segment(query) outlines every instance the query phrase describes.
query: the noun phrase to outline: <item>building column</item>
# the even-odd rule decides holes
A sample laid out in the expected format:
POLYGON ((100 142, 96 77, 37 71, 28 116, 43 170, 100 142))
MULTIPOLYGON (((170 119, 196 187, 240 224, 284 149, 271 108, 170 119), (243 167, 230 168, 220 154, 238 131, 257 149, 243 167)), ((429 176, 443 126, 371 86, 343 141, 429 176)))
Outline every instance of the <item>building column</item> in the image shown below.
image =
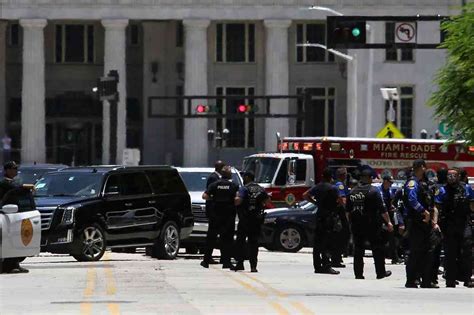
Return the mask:
POLYGON ((46 159, 46 140, 45 111, 45 64, 44 41, 44 28, 48 22, 44 19, 22 19, 19 24, 23 27, 23 54, 22 85, 22 113, 21 124, 22 128, 21 137, 21 157, 22 163, 29 162, 33 162, 44 163, 46 159))
MULTIPOLYGON (((264 23, 266 30, 266 67, 265 71, 266 91, 266 96, 277 95, 289 95, 289 66, 288 43, 288 28, 291 24, 291 20, 265 20, 264 23)), ((277 147, 276 132, 280 132, 281 136, 289 136, 289 118, 267 118, 265 122, 265 151, 276 151, 277 147)), ((289 99, 277 99, 271 101, 271 114, 289 114, 289 99)))
POLYGON ((6 89, 6 31, 7 23, 3 21, 0 21, 0 139, 4 136, 6 132, 6 116, 7 110, 6 89))
MULTIPOLYGON (((105 29, 105 41, 104 64, 104 75, 107 75, 110 70, 117 70, 119 75, 118 91, 119 93, 119 100, 117 104, 117 141, 116 164, 122 164, 123 152, 126 147, 126 135, 127 131, 126 124, 126 103, 127 99, 126 86, 126 28, 128 24, 128 19, 106 19, 101 21, 105 29)), ((110 103, 107 101, 103 101, 103 143, 102 162, 109 165, 110 157, 110 103)))
MULTIPOLYGON (((210 20, 195 19, 183 20, 185 31, 185 95, 189 96, 196 95, 208 95, 208 78, 207 74, 208 70, 208 52, 207 29, 210 23, 210 20)), ((209 150, 207 137, 208 123, 208 119, 199 118, 185 119, 184 130, 184 151, 183 162, 184 166, 207 166, 209 150)), ((208 100, 192 100, 191 111, 200 103, 206 103, 208 100)))

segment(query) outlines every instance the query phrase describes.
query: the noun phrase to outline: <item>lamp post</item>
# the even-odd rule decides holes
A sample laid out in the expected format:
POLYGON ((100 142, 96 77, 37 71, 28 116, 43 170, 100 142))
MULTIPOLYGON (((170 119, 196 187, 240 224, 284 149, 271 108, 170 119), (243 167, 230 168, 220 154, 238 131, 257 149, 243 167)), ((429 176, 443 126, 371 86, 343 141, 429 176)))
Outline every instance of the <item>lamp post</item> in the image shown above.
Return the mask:
POLYGON ((350 98, 351 102, 348 106, 347 118, 348 130, 348 135, 352 137, 357 136, 358 102, 357 87, 358 83, 357 78, 357 60, 356 55, 353 56, 345 54, 336 50, 327 48, 327 46, 321 44, 309 43, 304 44, 299 44, 296 46, 309 47, 314 47, 323 49, 349 62, 352 66, 352 71, 350 71, 350 80, 347 81, 348 86, 347 90, 352 93, 350 98))

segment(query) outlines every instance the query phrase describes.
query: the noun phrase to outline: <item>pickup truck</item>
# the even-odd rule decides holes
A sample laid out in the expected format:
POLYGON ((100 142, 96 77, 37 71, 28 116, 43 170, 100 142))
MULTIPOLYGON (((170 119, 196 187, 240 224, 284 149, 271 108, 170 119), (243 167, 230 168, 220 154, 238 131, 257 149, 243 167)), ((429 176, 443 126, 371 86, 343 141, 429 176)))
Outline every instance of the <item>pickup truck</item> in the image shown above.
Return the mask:
POLYGON ((0 203, 0 273, 3 272, 3 265, 6 259, 15 259, 22 260, 27 257, 38 255, 40 252, 41 230, 41 219, 40 212, 35 209, 34 201, 30 194, 19 189, 13 190, 6 194, 2 201, 3 205, 0 203))

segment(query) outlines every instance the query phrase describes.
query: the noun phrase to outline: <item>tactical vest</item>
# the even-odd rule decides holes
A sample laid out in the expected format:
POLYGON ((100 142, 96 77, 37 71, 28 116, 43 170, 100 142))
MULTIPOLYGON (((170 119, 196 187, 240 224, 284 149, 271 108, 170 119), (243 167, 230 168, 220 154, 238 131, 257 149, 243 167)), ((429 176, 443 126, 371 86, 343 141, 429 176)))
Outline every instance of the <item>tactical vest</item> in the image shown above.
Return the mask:
POLYGON ((446 200, 443 206, 442 210, 441 219, 451 223, 463 223, 468 217, 470 213, 469 201, 466 195, 465 188, 463 184, 459 184, 454 187, 447 185, 445 186, 446 194, 446 200))
POLYGON ((371 187, 371 185, 364 185, 362 186, 358 186, 352 190, 349 196, 352 205, 351 214, 351 219, 353 223, 367 223, 367 224, 371 222, 369 213, 367 213, 367 209, 366 205, 367 197, 371 187))
POLYGON ((248 194, 248 214, 254 215, 258 215, 262 213, 263 209, 262 205, 261 204, 262 201, 260 197, 265 191, 265 189, 255 183, 250 183, 245 186, 247 188, 248 194))

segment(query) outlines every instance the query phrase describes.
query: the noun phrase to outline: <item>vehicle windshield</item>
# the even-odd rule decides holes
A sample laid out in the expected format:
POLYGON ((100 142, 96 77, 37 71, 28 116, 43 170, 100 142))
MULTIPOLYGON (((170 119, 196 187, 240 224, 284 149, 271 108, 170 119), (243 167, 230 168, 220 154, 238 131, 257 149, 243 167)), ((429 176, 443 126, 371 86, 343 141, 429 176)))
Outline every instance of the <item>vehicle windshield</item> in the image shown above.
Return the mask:
POLYGON ((94 197, 99 194, 102 184, 103 175, 98 173, 69 173, 60 172, 47 174, 40 180, 36 183, 35 188, 36 190, 35 197, 58 196, 94 197))
POLYGON ((310 202, 306 201, 302 201, 299 203, 299 207, 304 210, 312 211, 316 209, 316 205, 310 202))
MULTIPOLYGON (((188 190, 189 191, 205 192, 206 188, 207 179, 211 173, 211 172, 179 172, 188 190)), ((237 173, 232 173, 232 181, 236 184, 240 186, 242 185, 237 173)))
POLYGON ((29 168, 21 168, 18 170, 18 174, 15 180, 20 184, 35 184, 45 173, 55 171, 51 169, 29 168))
POLYGON ((249 171, 253 172, 255 175, 255 181, 258 183, 271 183, 277 171, 280 162, 280 158, 264 157, 252 157, 244 159, 243 170, 244 172, 249 171))

